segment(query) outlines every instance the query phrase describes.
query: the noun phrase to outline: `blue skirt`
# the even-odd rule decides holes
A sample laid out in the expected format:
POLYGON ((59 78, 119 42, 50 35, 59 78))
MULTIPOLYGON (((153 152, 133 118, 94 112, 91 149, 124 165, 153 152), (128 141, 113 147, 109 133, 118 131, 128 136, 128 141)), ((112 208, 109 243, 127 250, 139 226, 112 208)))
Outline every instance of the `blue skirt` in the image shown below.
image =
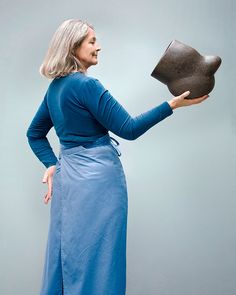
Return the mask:
POLYGON ((120 154, 112 138, 108 134, 101 137, 95 142, 86 146, 79 146, 65 149, 62 145, 53 179, 53 189, 50 212, 50 221, 41 288, 40 295, 125 295, 126 285, 126 248, 128 204, 126 180, 122 165, 119 158, 120 154))

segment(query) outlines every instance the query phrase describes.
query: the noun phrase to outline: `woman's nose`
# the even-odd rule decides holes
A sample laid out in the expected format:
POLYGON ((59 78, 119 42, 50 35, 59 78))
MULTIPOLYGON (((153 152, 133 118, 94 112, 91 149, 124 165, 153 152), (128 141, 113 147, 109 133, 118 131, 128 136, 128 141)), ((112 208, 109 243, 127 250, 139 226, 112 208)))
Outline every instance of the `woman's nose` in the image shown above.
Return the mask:
POLYGON ((97 45, 97 49, 95 50, 100 51, 101 51, 101 46, 99 45, 97 45))

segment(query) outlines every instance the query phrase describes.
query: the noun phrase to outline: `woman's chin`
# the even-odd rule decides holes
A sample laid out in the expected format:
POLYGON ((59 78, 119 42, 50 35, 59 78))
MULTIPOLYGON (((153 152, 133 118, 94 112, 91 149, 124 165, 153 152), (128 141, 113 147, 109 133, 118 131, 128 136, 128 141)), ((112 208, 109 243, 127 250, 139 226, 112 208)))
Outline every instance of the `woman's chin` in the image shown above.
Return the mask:
POLYGON ((94 60, 92 61, 91 61, 89 65, 86 67, 88 68, 92 66, 94 66, 98 64, 98 60, 94 60))

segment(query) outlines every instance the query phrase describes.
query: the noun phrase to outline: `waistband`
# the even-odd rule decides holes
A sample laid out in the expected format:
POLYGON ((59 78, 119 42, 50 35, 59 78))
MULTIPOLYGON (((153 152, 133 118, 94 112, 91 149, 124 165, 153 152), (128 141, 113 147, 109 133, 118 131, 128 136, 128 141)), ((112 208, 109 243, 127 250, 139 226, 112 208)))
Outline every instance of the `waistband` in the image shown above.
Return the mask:
POLYGON ((116 139, 110 136, 108 134, 105 135, 100 137, 96 140, 92 142, 87 143, 70 148, 66 148, 65 146, 61 144, 60 147, 60 154, 70 154, 74 152, 80 150, 78 149, 89 148, 87 149, 99 146, 102 146, 111 144, 113 147, 117 152, 118 156, 121 156, 121 153, 118 147, 119 143, 116 139))

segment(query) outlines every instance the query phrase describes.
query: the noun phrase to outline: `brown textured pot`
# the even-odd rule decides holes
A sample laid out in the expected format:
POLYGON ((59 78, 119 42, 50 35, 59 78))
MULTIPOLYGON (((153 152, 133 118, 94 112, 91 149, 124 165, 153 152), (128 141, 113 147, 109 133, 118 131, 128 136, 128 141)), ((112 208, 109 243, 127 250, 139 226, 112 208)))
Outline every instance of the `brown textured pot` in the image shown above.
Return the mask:
POLYGON ((221 63, 221 58, 218 56, 203 56, 198 53, 195 49, 176 40, 173 40, 169 45, 166 50, 164 54, 151 74, 151 76, 155 78, 165 84, 166 84, 170 92, 175 96, 177 96, 188 90, 190 91, 190 95, 186 98, 193 98, 202 96, 211 92, 214 87, 215 82, 214 75, 221 63))

